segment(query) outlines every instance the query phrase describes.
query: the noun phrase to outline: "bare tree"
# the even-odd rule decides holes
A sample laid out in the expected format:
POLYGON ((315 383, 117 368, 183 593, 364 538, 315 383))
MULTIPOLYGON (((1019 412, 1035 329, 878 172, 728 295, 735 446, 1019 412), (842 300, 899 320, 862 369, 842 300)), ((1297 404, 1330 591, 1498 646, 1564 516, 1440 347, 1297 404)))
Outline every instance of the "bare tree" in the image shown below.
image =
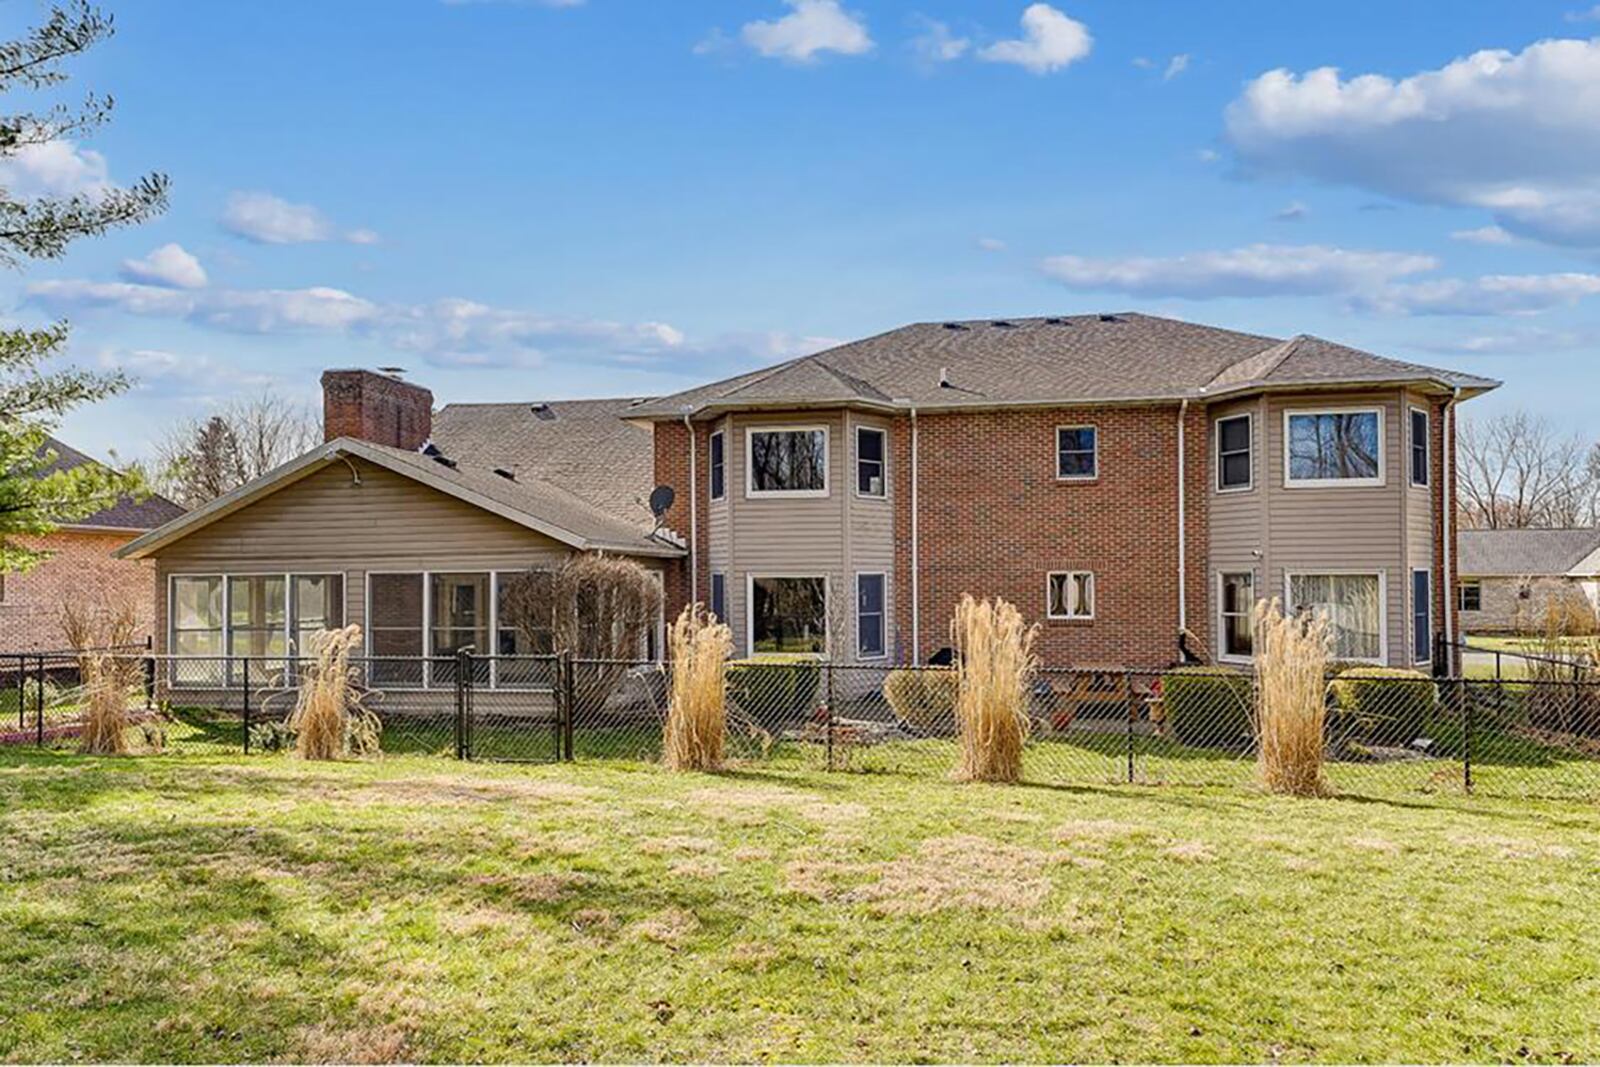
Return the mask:
POLYGON ((1468 528, 1564 527, 1590 525, 1596 521, 1600 489, 1600 449, 1591 449, 1576 435, 1561 437, 1546 418, 1515 410, 1483 420, 1464 421, 1459 432, 1457 459, 1460 520, 1468 528))
POLYGON ((163 492, 186 507, 195 507, 251 481, 312 448, 321 440, 320 422, 313 407, 290 400, 269 390, 251 398, 234 401, 207 418, 190 420, 173 427, 157 446, 155 479, 163 492))

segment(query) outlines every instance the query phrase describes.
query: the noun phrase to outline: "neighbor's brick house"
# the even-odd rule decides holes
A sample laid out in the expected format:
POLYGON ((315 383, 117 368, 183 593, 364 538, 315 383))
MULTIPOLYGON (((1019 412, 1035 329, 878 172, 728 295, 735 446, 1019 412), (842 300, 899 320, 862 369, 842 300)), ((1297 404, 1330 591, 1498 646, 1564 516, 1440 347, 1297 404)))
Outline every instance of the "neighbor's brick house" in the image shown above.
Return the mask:
POLYGON ((655 479, 677 491, 664 522, 693 543, 687 566, 669 581, 669 615, 692 597, 713 606, 733 627, 738 652, 807 647, 862 661, 924 659, 945 645, 952 608, 963 593, 1007 598, 1039 625, 1038 654, 1056 664, 1160 666, 1189 654, 1205 660, 1248 660, 1247 604, 1270 596, 1331 613, 1346 624, 1342 655, 1406 666, 1429 664, 1436 636, 1459 634, 1450 577, 1456 553, 1451 485, 1454 406, 1497 382, 1392 360, 1306 336, 1285 341, 1139 315, 1099 315, 1044 319, 920 324, 635 407, 629 417, 655 423, 655 479))
MULTIPOLYGON (((138 536, 183 514, 183 508, 157 494, 140 501, 129 499, 42 536, 19 536, 13 539, 23 547, 49 553, 51 557, 26 573, 0 575, 0 652, 62 649, 61 611, 68 602, 94 606, 103 602, 132 605, 139 619, 139 640, 153 633, 156 614, 152 568, 147 563, 117 559, 113 553, 138 536)), ((52 438, 47 447, 57 456, 54 467, 74 467, 96 461, 52 438)))

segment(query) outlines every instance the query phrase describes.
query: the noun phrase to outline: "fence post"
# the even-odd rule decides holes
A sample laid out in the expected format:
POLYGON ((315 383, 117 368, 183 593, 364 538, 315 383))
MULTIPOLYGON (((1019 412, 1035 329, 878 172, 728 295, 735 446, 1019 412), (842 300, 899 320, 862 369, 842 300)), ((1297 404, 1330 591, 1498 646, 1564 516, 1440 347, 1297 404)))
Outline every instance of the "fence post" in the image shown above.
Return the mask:
POLYGON ((153 651, 153 635, 147 635, 145 641, 146 652, 143 663, 145 710, 149 711, 153 709, 155 688, 155 663, 153 651))
POLYGON ((243 689, 242 694, 242 708, 243 754, 250 755, 251 706, 250 657, 246 656, 243 661, 242 678, 243 689))
POLYGON ((574 741, 574 725, 576 705, 576 695, 575 662, 570 649, 564 649, 563 653, 565 660, 564 696, 565 712, 563 728, 563 759, 568 762, 575 760, 574 741))
POLYGON ((36 702, 36 744, 39 748, 44 746, 45 736, 45 728, 44 724, 46 697, 45 689, 46 685, 45 660, 42 655, 37 657, 36 702))
POLYGON ((834 749, 835 737, 835 714, 834 710, 835 694, 834 665, 831 660, 823 665, 826 675, 825 707, 824 705, 825 719, 824 725, 826 732, 826 769, 832 772, 835 768, 835 753, 834 749))
POLYGON ((19 733, 26 729, 27 680, 28 676, 26 656, 21 655, 16 656, 17 664, 17 693, 18 727, 19 733))
POLYGON ((463 761, 466 757, 466 667, 464 650, 458 650, 456 655, 454 687, 455 693, 455 738, 456 758, 463 761))
POLYGON ((1472 702, 1468 697, 1465 679, 1459 677, 1456 681, 1457 699, 1463 716, 1463 776, 1464 792, 1468 794, 1472 793, 1472 744, 1473 740, 1472 721, 1472 702))
POLYGON ((1124 670, 1124 679, 1127 717, 1126 728, 1126 770, 1128 783, 1133 784, 1136 780, 1135 757, 1135 721, 1137 714, 1137 709, 1132 682, 1132 671, 1124 670))

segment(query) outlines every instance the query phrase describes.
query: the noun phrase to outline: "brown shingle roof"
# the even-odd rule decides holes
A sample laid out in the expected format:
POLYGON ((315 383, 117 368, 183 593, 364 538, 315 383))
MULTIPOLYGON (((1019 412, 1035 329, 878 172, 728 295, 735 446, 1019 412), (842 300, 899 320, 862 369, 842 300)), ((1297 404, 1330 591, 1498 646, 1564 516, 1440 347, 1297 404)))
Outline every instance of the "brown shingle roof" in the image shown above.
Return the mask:
POLYGON ((898 401, 929 408, 1039 403, 1103 402, 1197 398, 1243 388, 1421 380, 1477 391, 1493 388, 1497 382, 1390 359, 1305 335, 1288 341, 1148 315, 1121 314, 914 324, 755 372, 643 403, 630 411, 637 418, 667 418, 720 408, 854 403, 883 406, 898 401))
MULTIPOLYGON (((134 531, 151 530, 184 514, 186 509, 158 494, 152 494, 145 499, 121 498, 112 506, 90 515, 62 524, 67 527, 101 527, 134 531)), ((50 436, 45 447, 55 454, 55 460, 46 468, 45 473, 61 470, 69 470, 88 464, 98 464, 98 461, 50 436)))

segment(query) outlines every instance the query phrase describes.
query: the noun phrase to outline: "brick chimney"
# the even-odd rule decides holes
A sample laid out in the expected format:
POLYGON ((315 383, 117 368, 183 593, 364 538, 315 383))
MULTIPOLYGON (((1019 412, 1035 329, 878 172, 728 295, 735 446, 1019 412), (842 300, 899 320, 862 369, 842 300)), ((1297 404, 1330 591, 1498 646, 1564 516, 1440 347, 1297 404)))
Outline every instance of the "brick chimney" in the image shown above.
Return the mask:
POLYGON ((433 394, 427 389, 390 376, 365 370, 326 370, 321 377, 324 402, 324 441, 348 437, 415 451, 430 438, 433 394))

